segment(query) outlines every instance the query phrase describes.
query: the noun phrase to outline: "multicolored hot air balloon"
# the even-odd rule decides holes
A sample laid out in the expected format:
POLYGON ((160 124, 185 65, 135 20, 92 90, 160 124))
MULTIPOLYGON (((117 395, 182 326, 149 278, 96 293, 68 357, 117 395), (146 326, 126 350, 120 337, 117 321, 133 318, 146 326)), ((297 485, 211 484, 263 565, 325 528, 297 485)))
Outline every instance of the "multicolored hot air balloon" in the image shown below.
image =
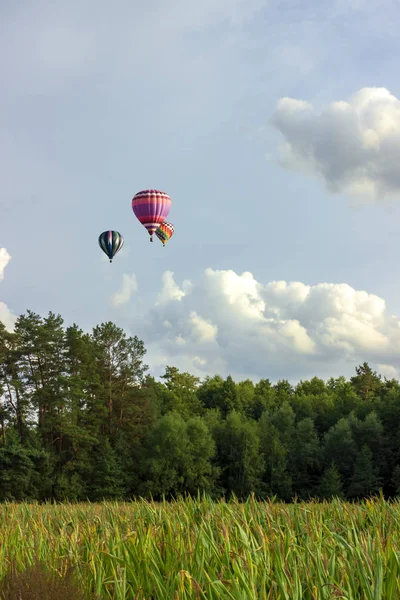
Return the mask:
POLYGON ((158 228, 155 232, 155 234, 162 243, 165 248, 165 243, 171 238, 174 233, 174 227, 171 223, 167 222, 163 222, 158 228))
POLYGON ((132 209, 135 215, 140 222, 147 230, 150 236, 151 243, 153 240, 152 236, 158 228, 165 220, 169 213, 172 204, 169 196, 164 192, 151 189, 138 192, 132 199, 132 209))
POLYGON ((98 241, 100 248, 103 250, 110 260, 110 264, 113 258, 116 254, 122 247, 124 243, 124 239, 120 233, 116 231, 108 230, 110 231, 105 231, 99 236, 98 241))

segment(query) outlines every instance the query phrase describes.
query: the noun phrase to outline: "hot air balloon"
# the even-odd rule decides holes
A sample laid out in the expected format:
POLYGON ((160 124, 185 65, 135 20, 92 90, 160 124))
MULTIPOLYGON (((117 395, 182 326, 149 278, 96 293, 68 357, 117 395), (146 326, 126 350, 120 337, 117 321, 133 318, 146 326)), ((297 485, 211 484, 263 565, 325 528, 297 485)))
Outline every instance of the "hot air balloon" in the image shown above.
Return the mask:
POLYGON ((120 233, 116 231, 109 230, 104 232, 99 235, 98 242, 100 247, 105 253, 109 258, 111 263, 113 258, 116 254, 122 247, 124 243, 124 239, 120 233))
POLYGON ((164 222, 169 213, 172 204, 169 196, 164 192, 151 189, 138 192, 132 199, 132 209, 135 215, 143 226, 146 228, 150 236, 151 243, 153 240, 152 236, 160 225, 164 222))
POLYGON ((174 227, 171 223, 167 222, 163 222, 158 228, 155 232, 155 234, 162 243, 165 248, 165 243, 171 238, 174 233, 174 227))

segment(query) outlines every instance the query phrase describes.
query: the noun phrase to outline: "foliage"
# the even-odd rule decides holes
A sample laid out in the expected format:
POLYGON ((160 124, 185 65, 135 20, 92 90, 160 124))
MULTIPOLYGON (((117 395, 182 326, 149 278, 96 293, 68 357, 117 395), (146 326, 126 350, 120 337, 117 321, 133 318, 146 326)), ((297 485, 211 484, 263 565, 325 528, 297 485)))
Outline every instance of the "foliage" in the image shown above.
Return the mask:
POLYGON ((326 382, 316 377, 294 385, 283 379, 274 384, 266 377, 255 383, 249 380, 235 382, 230 375, 200 378, 168 364, 159 382, 150 376, 144 360, 146 351, 143 341, 109 322, 97 326, 88 334, 75 325, 65 327, 61 316, 50 313, 44 318, 28 310, 18 318, 14 331, 10 332, 0 322, 0 500, 74 501, 133 498, 139 496, 157 499, 206 491, 214 498, 235 496, 243 500, 253 493, 259 498, 276 497, 281 500, 340 497, 358 500, 381 491, 386 498, 400 494, 400 384, 394 380, 383 379, 364 362, 348 382, 343 376, 326 382))

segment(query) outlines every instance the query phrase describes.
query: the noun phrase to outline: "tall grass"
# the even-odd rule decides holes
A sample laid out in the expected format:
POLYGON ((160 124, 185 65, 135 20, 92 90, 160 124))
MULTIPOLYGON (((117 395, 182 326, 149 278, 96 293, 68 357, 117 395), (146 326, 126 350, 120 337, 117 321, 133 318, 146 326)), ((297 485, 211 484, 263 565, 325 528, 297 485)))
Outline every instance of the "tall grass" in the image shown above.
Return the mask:
POLYGON ((0 599, 2 591, 1 582, 12 567, 20 572, 39 561, 62 577, 68 565, 73 565, 75 579, 86 599, 143 600, 212 600, 273 600, 327 600, 338 598, 349 600, 400 600, 400 502, 387 503, 383 498, 365 501, 359 505, 340 502, 280 504, 254 501, 223 503, 205 498, 164 503, 150 502, 46 505, 30 504, 0 504, 0 599))

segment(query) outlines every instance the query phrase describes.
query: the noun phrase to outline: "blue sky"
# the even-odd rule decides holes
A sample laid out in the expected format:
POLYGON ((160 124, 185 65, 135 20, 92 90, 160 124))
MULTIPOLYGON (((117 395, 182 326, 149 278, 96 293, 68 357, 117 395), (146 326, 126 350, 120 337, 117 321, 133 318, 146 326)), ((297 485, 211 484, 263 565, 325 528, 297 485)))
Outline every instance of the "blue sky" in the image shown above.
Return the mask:
POLYGON ((153 374, 161 374, 168 363, 203 376, 218 371, 223 375, 298 379, 313 376, 350 375, 363 359, 390 376, 397 375, 400 364, 399 191, 396 169, 400 155, 400 90, 398 71, 400 10, 394 1, 279 2, 258 0, 115 2, 4 2, 0 7, 0 161, 1 185, 0 256, 5 278, 0 282, 3 320, 12 327, 13 318, 28 308, 44 315, 50 310, 88 329, 108 318, 144 340, 153 374), (131 197, 148 186, 168 191, 173 203, 169 218, 177 230, 167 247, 149 243, 148 235, 131 212, 131 197), (111 266, 97 245, 98 234, 107 229, 118 229, 126 239, 124 247, 111 266), (365 88, 363 109, 351 99, 365 88), (282 142, 289 146, 290 156, 280 160, 282 142), (290 110, 279 103, 283 97, 293 99, 290 110), (349 103, 343 108, 330 106, 338 101, 349 103), (298 101, 310 103, 305 113, 298 101))

